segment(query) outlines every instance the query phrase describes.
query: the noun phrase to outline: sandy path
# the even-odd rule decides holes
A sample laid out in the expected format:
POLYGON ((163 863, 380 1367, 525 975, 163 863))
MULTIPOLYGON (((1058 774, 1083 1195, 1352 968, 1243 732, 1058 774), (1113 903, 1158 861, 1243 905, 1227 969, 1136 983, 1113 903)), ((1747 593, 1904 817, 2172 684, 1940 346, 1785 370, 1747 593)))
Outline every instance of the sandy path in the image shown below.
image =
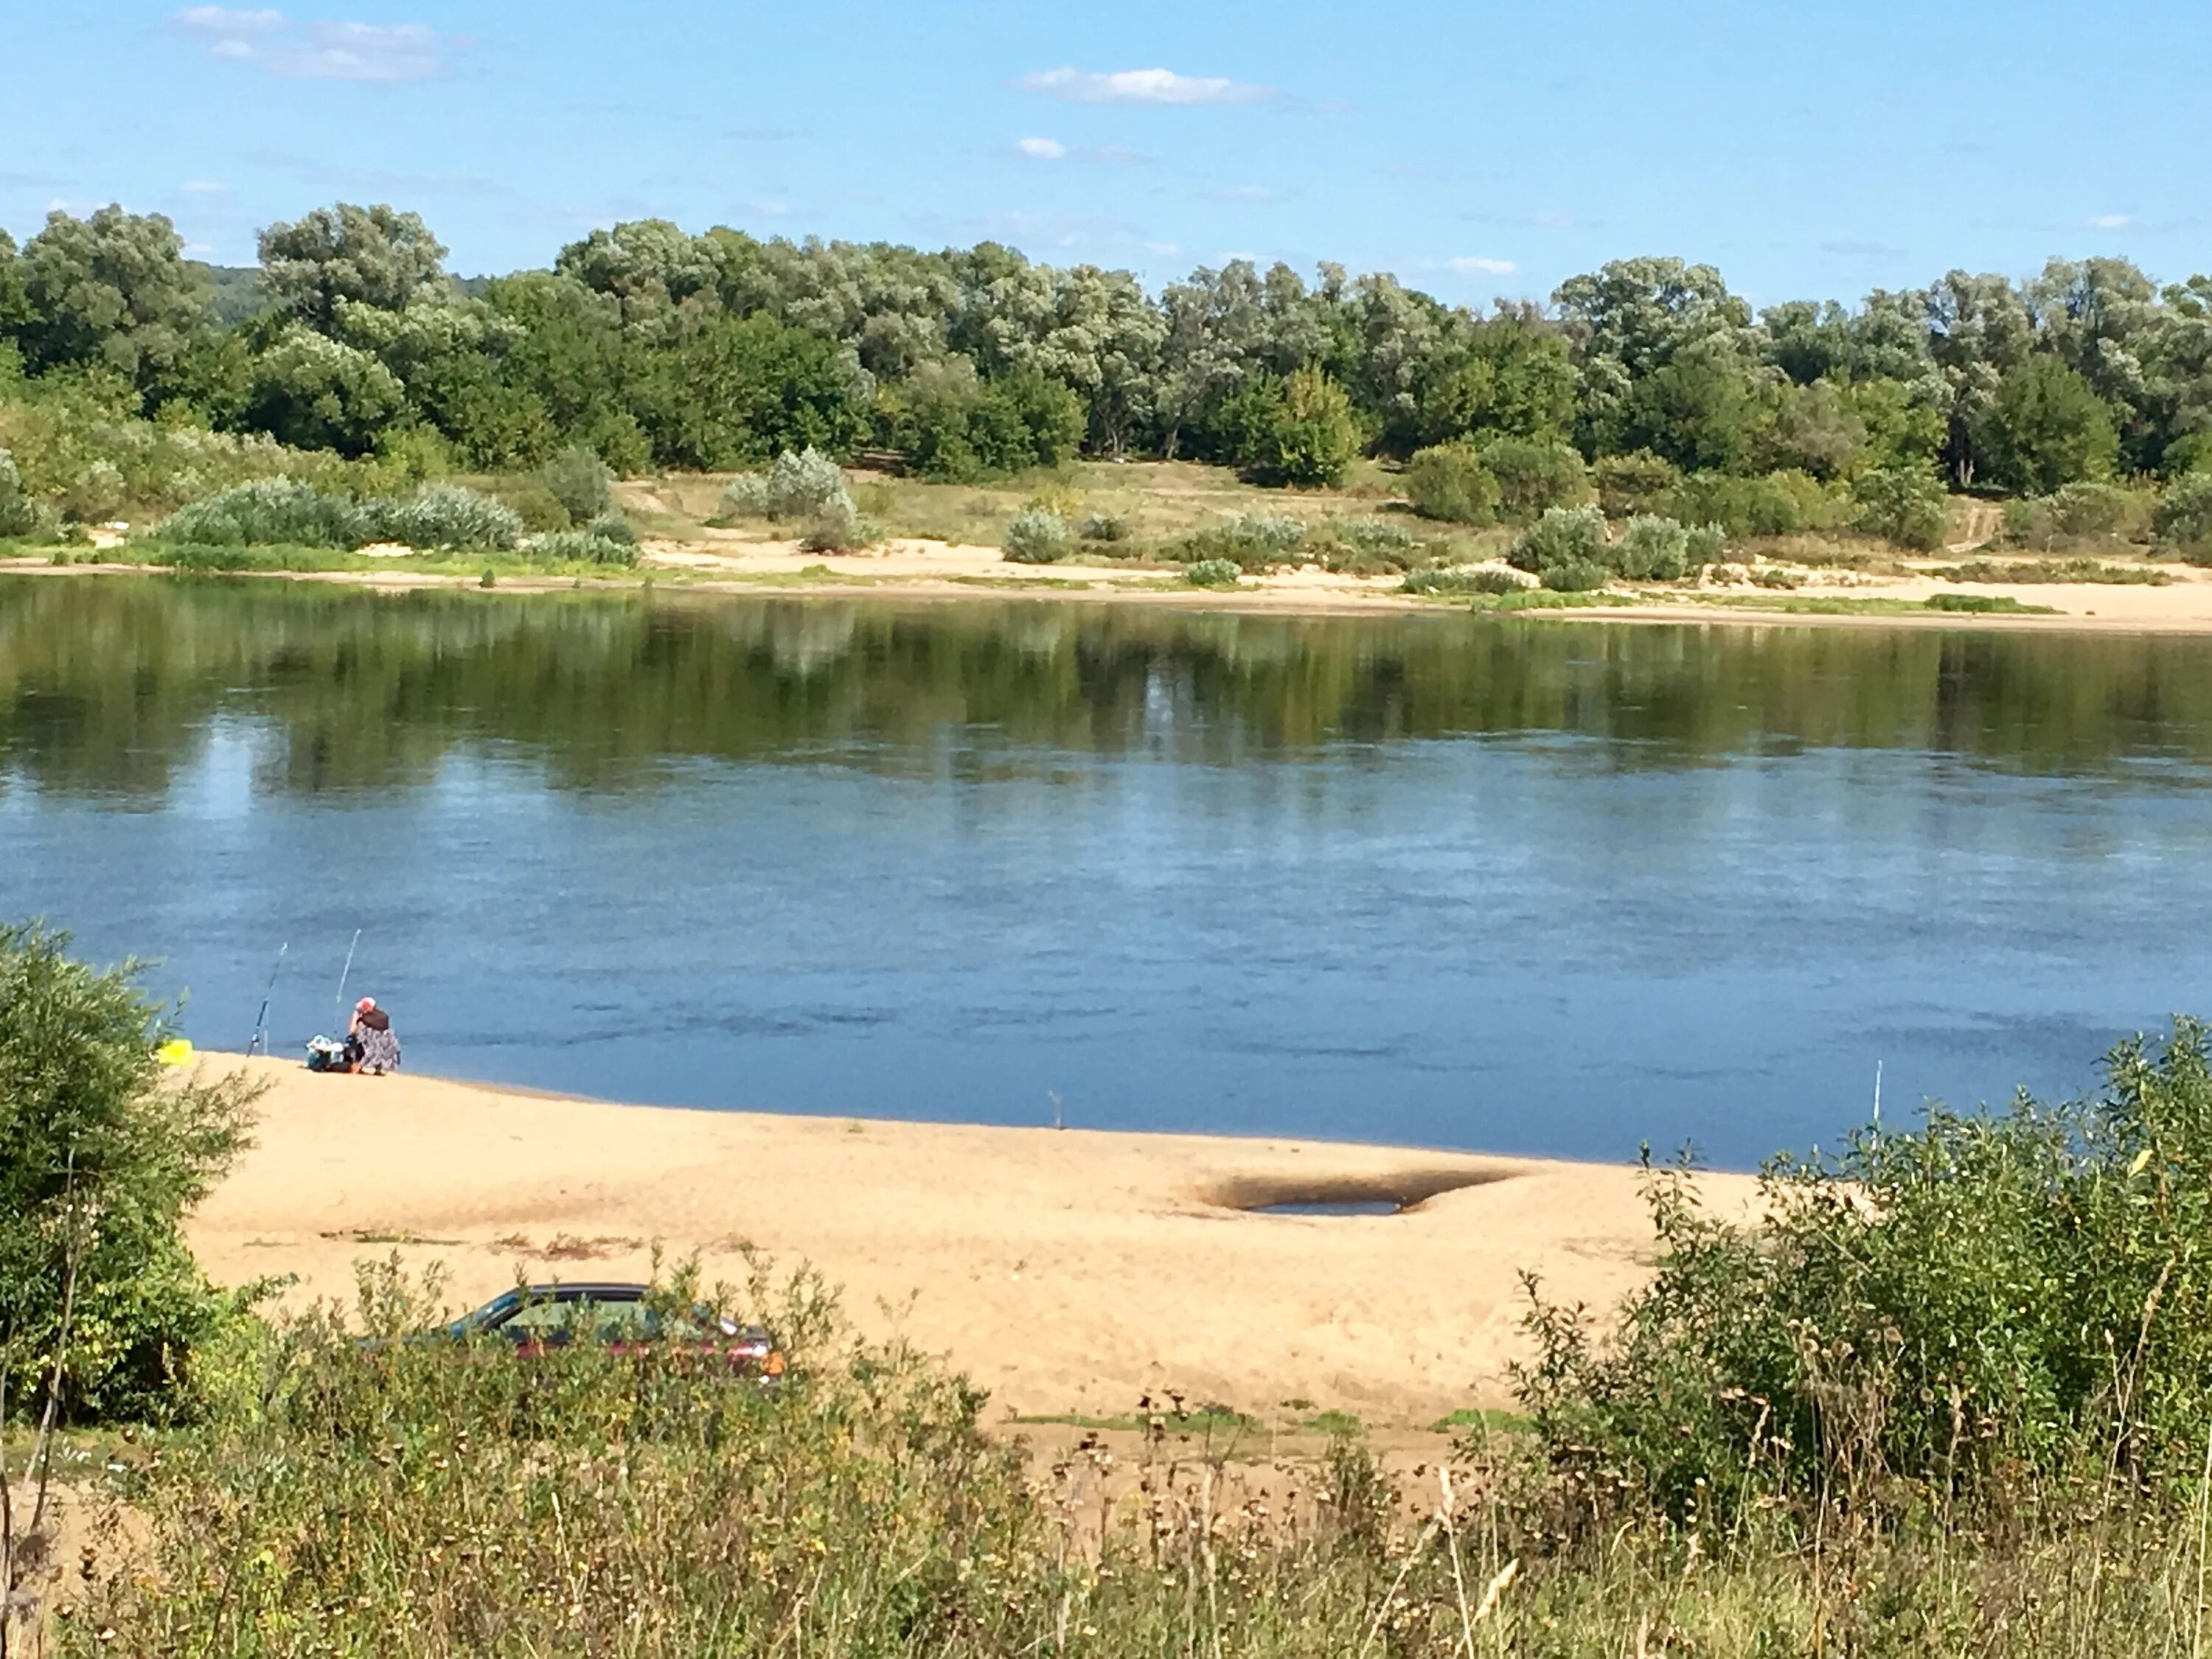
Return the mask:
MULTIPOLYGON (((641 1276, 652 1240, 702 1255, 710 1276, 739 1277, 741 1243, 815 1265, 845 1289, 847 1308, 867 1328, 900 1327, 993 1389, 996 1411, 1121 1413, 1158 1388, 1273 1414, 1290 1399, 1356 1411, 1372 1423, 1426 1424, 1460 1405, 1504 1403, 1505 1363, 1521 1350, 1519 1270, 1540 1272, 1554 1295, 1603 1305, 1635 1281, 1650 1237, 1631 1169, 1289 1141, 911 1124, 619 1106, 429 1079, 326 1078, 282 1061, 210 1059, 268 1079, 256 1146, 192 1221, 192 1245, 218 1280, 300 1273, 299 1296, 349 1294, 353 1261, 386 1254, 397 1235, 410 1263, 447 1262, 454 1297, 473 1303, 511 1285, 519 1268, 540 1279, 641 1276), (1260 1196, 1406 1185, 1466 1182, 1395 1217, 1347 1218, 1260 1216, 1229 1206, 1260 1196), (591 1252, 550 1261, 545 1253, 564 1234, 591 1252)), ((1715 1203, 1747 1203, 1748 1177, 1712 1176, 1715 1203)))

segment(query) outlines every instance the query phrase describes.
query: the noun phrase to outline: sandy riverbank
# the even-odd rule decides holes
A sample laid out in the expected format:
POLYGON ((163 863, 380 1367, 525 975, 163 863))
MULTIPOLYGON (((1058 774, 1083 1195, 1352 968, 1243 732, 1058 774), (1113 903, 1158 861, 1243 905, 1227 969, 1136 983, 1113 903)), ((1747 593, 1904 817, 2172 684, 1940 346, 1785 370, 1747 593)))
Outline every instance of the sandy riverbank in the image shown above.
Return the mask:
MULTIPOLYGON (((700 544, 649 543, 638 572, 590 580, 592 587, 635 588, 649 582, 688 592, 894 599, 1034 599, 1290 616, 1371 615, 1460 608, 1452 603, 1405 595, 1398 576, 1359 577, 1309 567, 1247 578, 1234 590, 1190 588, 1170 571, 1076 562, 1040 567, 1006 563, 997 548, 907 539, 849 554, 806 553, 794 543, 757 542, 712 532, 716 539, 700 544)), ((1813 573, 1800 589, 1771 593, 1739 586, 1704 596, 1656 588, 1631 603, 1515 613, 1530 619, 1758 625, 1918 627, 2061 632, 2212 634, 2212 573, 2165 566, 2166 584, 1951 583, 1926 574, 1890 577, 1849 572, 1813 573), (1969 593, 2046 608, 2051 614, 1863 610, 1825 612, 1788 608, 1807 601, 1881 601, 1916 607, 1938 593, 1969 593)), ((366 569, 263 574, 282 580, 357 586, 386 591, 479 586, 475 574, 422 570, 390 559, 366 569)), ((120 548, 114 562, 55 566, 41 556, 0 558, 0 571, 61 577, 149 573, 160 568, 127 562, 120 548)), ((501 592, 565 592, 579 586, 575 577, 509 573, 497 578, 501 592)))
MULTIPOLYGON (((1635 1281, 1650 1239, 1632 1168, 1431 1153, 1354 1145, 900 1123, 646 1108, 543 1096, 416 1077, 359 1079, 313 1075, 290 1062, 208 1057, 207 1065, 266 1079, 255 1146, 191 1222, 192 1246, 220 1281, 296 1273, 299 1297, 350 1295, 352 1262, 398 1249, 410 1263, 446 1262, 456 1301, 482 1300, 515 1279, 641 1277, 653 1242, 702 1256, 709 1278, 740 1276, 742 1244, 812 1264, 844 1289, 847 1309, 866 1328, 899 1327, 991 1389, 994 1412, 1120 1413, 1160 1388, 1273 1414, 1288 1400, 1354 1411, 1375 1424, 1425 1424, 1462 1405, 1504 1403, 1505 1364, 1520 1352, 1521 1269, 1540 1273, 1554 1295, 1602 1306, 1635 1281), (1434 1193, 1406 1214, 1347 1218, 1254 1215, 1237 1206, 1275 1198, 1381 1192, 1434 1193)), ((1748 1177, 1711 1176, 1711 1201, 1735 1208, 1751 1199, 1748 1177)))

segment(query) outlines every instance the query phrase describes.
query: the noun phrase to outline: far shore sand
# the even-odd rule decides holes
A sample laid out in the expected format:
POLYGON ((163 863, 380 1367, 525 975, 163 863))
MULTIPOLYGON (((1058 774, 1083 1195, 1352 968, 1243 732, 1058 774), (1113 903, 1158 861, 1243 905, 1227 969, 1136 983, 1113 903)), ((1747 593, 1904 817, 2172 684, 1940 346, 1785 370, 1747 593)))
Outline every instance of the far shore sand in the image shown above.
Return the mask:
MULTIPOLYGON (((663 591, 777 597, 945 601, 1015 599, 1165 606, 1188 611, 1313 617, 1464 612, 1463 605, 1403 595, 1397 576, 1362 578, 1308 568, 1247 579, 1234 590, 1191 588, 1165 570, 1073 563, 1032 567, 1005 562, 999 549, 908 539, 850 554, 810 554, 792 543, 757 542, 717 532, 708 545, 650 543, 637 573, 590 579, 588 588, 617 592, 656 583, 663 591)), ((2212 634, 2212 573, 2166 566, 2167 584, 1948 583, 1926 574, 1878 577, 1845 572, 1820 576, 1794 594, 1797 599, 1887 599, 1917 605, 1937 592, 1969 592, 2050 608, 2055 615, 1928 611, 1820 613, 1784 609, 1790 594, 1778 593, 1761 609, 1762 590, 1740 586, 1725 591, 1725 605, 1656 590, 1642 603, 1512 613, 1525 620, 1712 623, 1725 626, 1872 627, 2111 634, 2212 634)), ((261 578, 395 591, 478 586, 478 577, 385 566, 342 571, 258 573, 261 578)), ((0 572, 59 577, 146 574, 161 568, 127 562, 128 549, 118 548, 114 562, 56 566, 41 556, 0 557, 0 572)), ((499 575, 500 592, 568 592, 579 585, 574 576, 499 575)))
MULTIPOLYGON (((1644 1273, 1652 1239, 1634 1168, 1291 1140, 928 1124, 629 1106, 405 1075, 381 1079, 320 1076, 288 1061, 207 1054, 210 1073, 245 1070, 264 1083, 254 1147, 190 1222, 191 1246, 221 1283, 295 1273, 292 1300, 350 1297, 354 1263, 397 1252, 412 1267, 444 1262, 454 1304, 473 1305, 516 1281, 643 1277, 653 1244, 701 1258, 708 1279, 741 1279, 744 1244, 827 1276, 862 1329, 901 1332, 992 1390, 992 1415, 1121 1414, 1165 1389, 1275 1418, 1290 1410, 1346 1409, 1378 1425, 1425 1425, 1457 1407, 1508 1404, 1507 1364, 1523 1352, 1522 1271, 1537 1273, 1551 1297, 1607 1309, 1644 1273), (1297 1197, 1432 1193, 1400 1215, 1350 1218, 1259 1215, 1239 1206, 1297 1197)), ((1745 1214, 1756 1196, 1751 1176, 1712 1175, 1702 1185, 1722 1213, 1745 1214)))

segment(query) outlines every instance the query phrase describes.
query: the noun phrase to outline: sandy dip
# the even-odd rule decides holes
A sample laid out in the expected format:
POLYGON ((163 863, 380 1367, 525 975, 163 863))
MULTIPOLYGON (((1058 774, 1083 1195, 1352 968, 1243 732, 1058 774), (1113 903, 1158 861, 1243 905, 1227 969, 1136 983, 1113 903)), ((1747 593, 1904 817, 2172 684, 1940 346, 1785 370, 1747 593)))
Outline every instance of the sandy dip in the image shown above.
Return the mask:
MULTIPOLYGON (((1520 1271, 1540 1273, 1553 1296, 1603 1306, 1636 1280, 1651 1240, 1633 1169, 1286 1140, 921 1124, 617 1105, 408 1076, 378 1079, 313 1075, 294 1063, 206 1056, 210 1070, 247 1068, 270 1085, 259 1103, 256 1146, 191 1223, 192 1247, 221 1282, 295 1273, 294 1297, 350 1296, 353 1262, 397 1250, 410 1263, 445 1262, 454 1301, 473 1304, 515 1281, 641 1277, 652 1242, 701 1256, 709 1277, 741 1278, 743 1244, 814 1266, 843 1288, 846 1308, 866 1329, 901 1331, 992 1390, 993 1413, 1121 1414, 1165 1388, 1268 1416, 1304 1408, 1352 1410, 1372 1424, 1424 1425, 1459 1407, 1506 1403, 1505 1364, 1522 1350, 1520 1271), (1405 1213, 1349 1218, 1254 1214, 1257 1203, 1382 1194, 1420 1200, 1405 1213)), ((1711 1202, 1739 1213, 1753 1193, 1749 1177, 1716 1175, 1705 1184, 1711 1202)))

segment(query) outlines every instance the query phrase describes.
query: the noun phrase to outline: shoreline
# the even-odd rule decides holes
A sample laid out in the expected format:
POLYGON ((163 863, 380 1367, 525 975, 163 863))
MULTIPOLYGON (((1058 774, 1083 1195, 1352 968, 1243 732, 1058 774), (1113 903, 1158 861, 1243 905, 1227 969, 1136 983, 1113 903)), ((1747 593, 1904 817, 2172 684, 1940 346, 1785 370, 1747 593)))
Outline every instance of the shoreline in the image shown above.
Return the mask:
MULTIPOLYGON (((688 558, 653 563, 622 576, 499 574, 495 590, 513 593, 594 592, 942 603, 988 599, 1153 605, 1206 613, 1298 617, 1469 615, 1464 602, 1407 596, 1382 580, 1289 573, 1251 579, 1235 591, 1174 586, 1159 573, 1077 565, 996 566, 988 570, 883 568, 885 555, 773 556, 703 565, 688 558)), ((1844 588, 1798 591, 1800 599, 1917 602, 1936 592, 1969 592, 2055 608, 2051 614, 1925 611, 1820 611, 1758 605, 1755 594, 1729 592, 1727 604, 1659 597, 1638 603, 1565 606, 1495 613, 1503 621, 1776 627, 1883 627, 2059 634, 2192 636, 2212 635, 2212 580, 2179 580, 2167 585, 1975 584, 1966 587, 1916 577, 1861 580, 1844 588)), ((188 573, 198 579, 287 581, 356 586, 374 592, 482 590, 481 578, 460 573, 358 568, 188 573)), ((114 561, 55 565, 41 556, 0 556, 0 574, 82 578, 178 576, 172 567, 114 561)), ((955 563, 958 556, 997 550, 946 548, 955 563)))
MULTIPOLYGON (((1508 1366, 1523 1354, 1522 1270, 1540 1274, 1548 1297, 1604 1310, 1641 1279, 1651 1236, 1635 1167, 1260 1137, 993 1127, 631 1105, 402 1074, 385 1079, 317 1075, 292 1062, 208 1053, 203 1067, 264 1081, 252 1147, 187 1224, 192 1249, 218 1283, 297 1274, 284 1300, 351 1299, 355 1262, 395 1254, 414 1272, 441 1262, 449 1300, 469 1307, 526 1278, 645 1278, 657 1244, 671 1262, 696 1253, 706 1282, 744 1280, 748 1246, 788 1270, 805 1262, 841 1289, 846 1314, 871 1334, 900 1334, 990 1389, 992 1417, 1120 1416, 1165 1391, 1272 1419, 1286 1408, 1348 1411, 1378 1426, 1425 1427, 1457 1409, 1509 1404, 1508 1366), (1385 1195, 1416 1200, 1396 1215, 1254 1214, 1258 1203, 1385 1195)), ((1755 1177, 1711 1173, 1699 1188, 1717 1213, 1748 1213, 1755 1177)))

